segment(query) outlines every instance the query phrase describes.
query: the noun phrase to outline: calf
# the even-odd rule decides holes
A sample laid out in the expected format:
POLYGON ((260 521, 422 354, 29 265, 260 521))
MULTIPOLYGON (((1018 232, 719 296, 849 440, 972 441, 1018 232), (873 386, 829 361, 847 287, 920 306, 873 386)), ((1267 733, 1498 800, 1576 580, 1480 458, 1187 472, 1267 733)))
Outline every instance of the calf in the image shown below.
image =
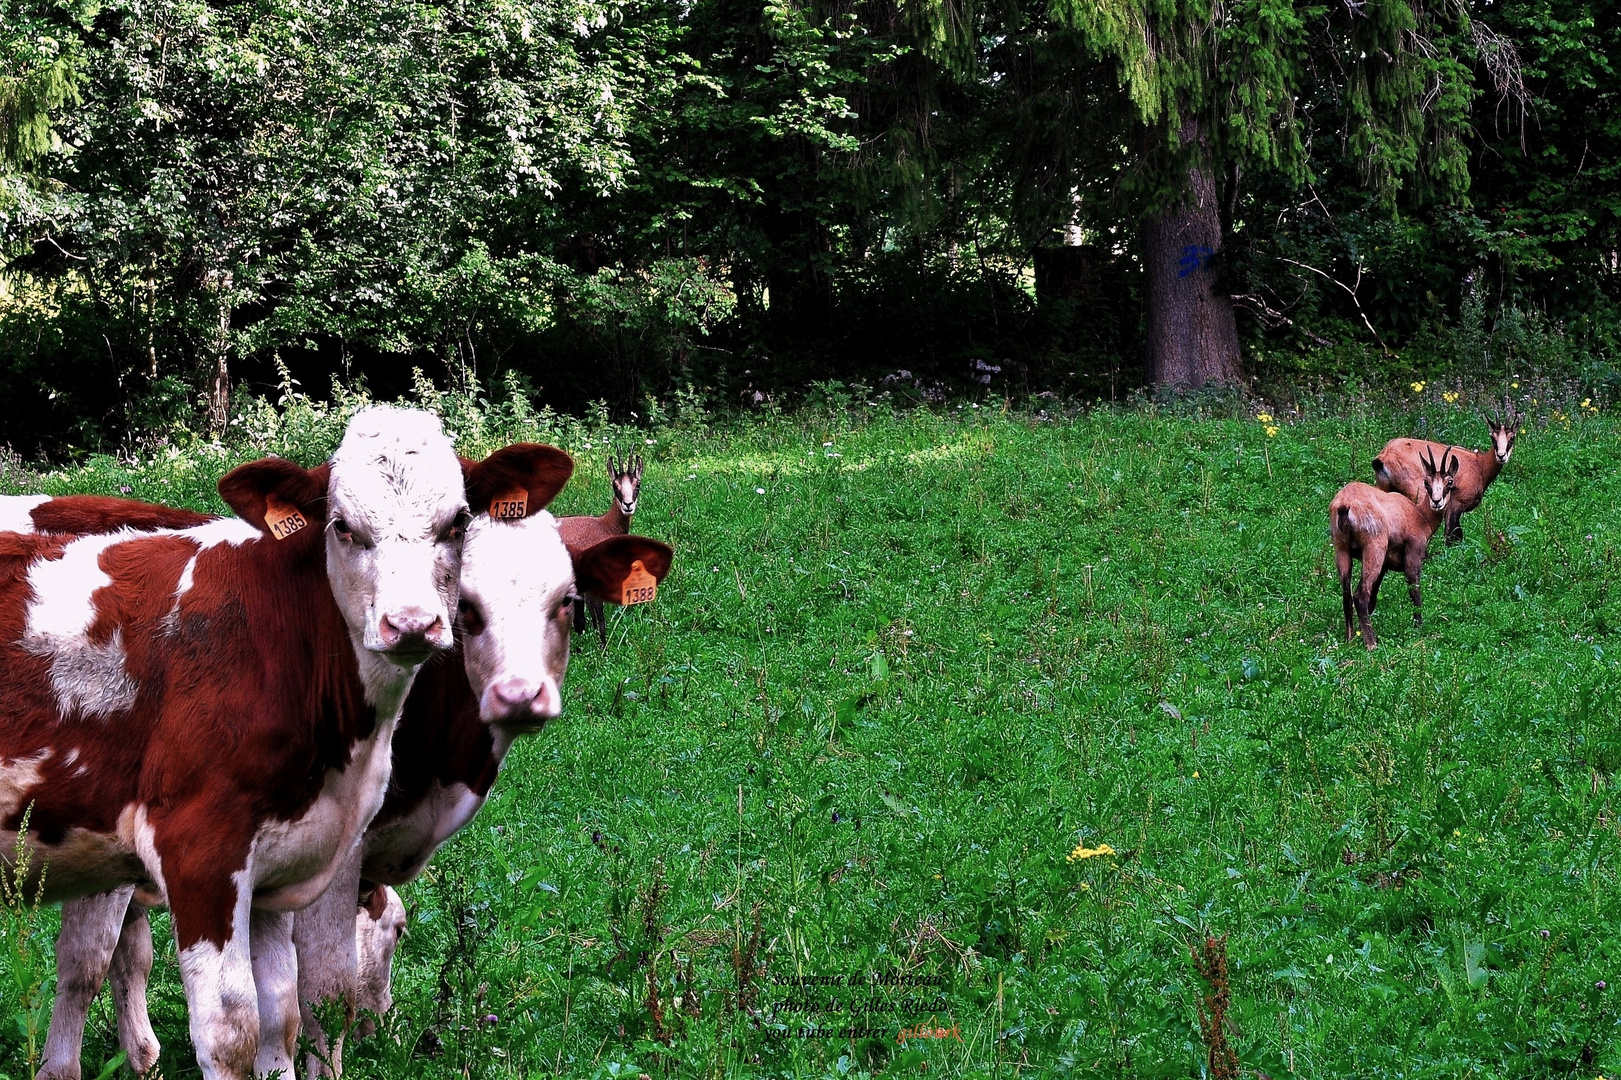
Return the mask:
POLYGON ((1420 574, 1431 537, 1440 524, 1453 491, 1459 467, 1458 458, 1446 453, 1438 467, 1432 455, 1425 454, 1421 461, 1424 477, 1423 497, 1416 503, 1397 493, 1385 492, 1360 482, 1350 482, 1339 491, 1330 505, 1330 528, 1341 586, 1347 641, 1353 638, 1352 614, 1356 612, 1366 648, 1373 649, 1377 643, 1370 622, 1385 571, 1401 570, 1408 579, 1416 626, 1421 626, 1420 574), (1359 560, 1363 568, 1354 597, 1350 582, 1352 560, 1359 560))
MULTIPOLYGON (((394 744, 394 770, 387 798, 364 839, 363 861, 345 869, 328 893, 295 917, 300 1002, 347 997, 364 1008, 380 967, 354 926, 353 901, 342 901, 350 880, 405 882, 415 876, 437 848, 481 807, 514 736, 538 729, 560 710, 570 617, 582 593, 616 602, 638 564, 657 580, 667 575, 672 555, 666 546, 637 536, 614 537, 570 559, 552 517, 540 510, 551 494, 537 490, 518 500, 505 497, 512 458, 521 448, 507 448, 477 467, 469 463, 469 498, 475 509, 494 504, 506 518, 480 513, 470 521, 464 551, 458 621, 462 656, 447 655, 426 664, 409 696, 394 744)), ((127 948, 142 952, 150 966, 150 932, 139 904, 128 909, 127 897, 88 898, 64 909, 62 936, 82 977, 61 978, 43 1078, 77 1078, 84 1018, 111 960, 121 1039, 133 1066, 155 1062, 157 1049, 143 1011, 126 1019, 125 1002, 141 1003, 146 971, 132 972, 118 959, 127 948)), ((101 520, 81 520, 77 526, 107 531, 130 519, 149 520, 166 508, 115 502, 101 520)), ((307 1009, 304 1019, 319 1046, 323 1036, 307 1009)), ((35 514, 58 513, 48 503, 35 514)))
POLYGON ((423 413, 374 407, 355 416, 331 462, 311 471, 275 458, 244 465, 220 480, 220 493, 242 518, 177 529, 78 536, 0 534, 0 850, 11 851, 25 813, 47 901, 133 886, 169 904, 198 1059, 205 1078, 239 1077, 291 1066, 291 1044, 258 1038, 262 1021, 282 1032, 298 1007, 289 964, 293 911, 322 894, 384 799, 395 725, 418 665, 450 644, 467 504, 459 464, 437 421, 423 413))
MULTIPOLYGON (((632 456, 622 464, 610 456, 608 463, 612 493, 612 501, 609 510, 599 517, 571 516, 559 519, 559 528, 565 544, 572 554, 579 554, 609 537, 629 534, 631 520, 636 511, 643 472, 643 462, 639 456, 632 456)), ((583 631, 587 614, 598 630, 601 643, 606 646, 606 627, 603 601, 594 597, 587 597, 575 614, 575 629, 583 631)))
POLYGON ((1492 449, 1481 451, 1405 438, 1392 439, 1372 462, 1378 488, 1388 492, 1398 492, 1415 501, 1421 500, 1425 479, 1421 458, 1427 453, 1432 456, 1451 454, 1460 462, 1456 487, 1447 511, 1444 536, 1448 545, 1462 541, 1461 515, 1476 508, 1482 500, 1485 492, 1511 458, 1522 420, 1509 403, 1502 418, 1485 416, 1491 433, 1492 449))

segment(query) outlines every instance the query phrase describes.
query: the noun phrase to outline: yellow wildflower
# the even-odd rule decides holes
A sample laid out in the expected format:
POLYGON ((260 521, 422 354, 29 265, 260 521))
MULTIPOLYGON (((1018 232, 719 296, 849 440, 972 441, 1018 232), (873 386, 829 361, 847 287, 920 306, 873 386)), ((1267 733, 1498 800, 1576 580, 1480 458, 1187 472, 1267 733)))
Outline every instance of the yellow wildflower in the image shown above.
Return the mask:
POLYGON ((1515 381, 1511 383, 1512 388, 1517 389, 1519 388, 1519 382, 1515 381))
POLYGON ((1076 846, 1068 856, 1067 861, 1071 863, 1100 856, 1113 855, 1117 853, 1108 843, 1100 843, 1096 848, 1089 848, 1083 845, 1076 846))
POLYGON ((1268 437, 1275 437, 1280 429, 1276 426, 1272 425, 1268 425, 1265 430, 1268 437))
POLYGON ((1590 399, 1583 399, 1580 405, 1584 408, 1590 407, 1590 399))
POLYGON ((1192 778, 1197 779, 1200 775, 1196 769, 1192 774, 1192 778))
POLYGON ((1416 381, 1411 384, 1411 388, 1414 393, 1422 393, 1425 383, 1421 381, 1416 381))
POLYGON ((1444 401, 1449 404, 1455 403, 1459 399, 1459 394, 1455 392, 1445 392, 1442 396, 1444 401))
POLYGON ((1263 424, 1267 424, 1272 422, 1274 418, 1270 413, 1257 413, 1256 419, 1263 424))
POLYGON ((1090 884, 1085 882, 1081 882, 1078 888, 1082 891, 1090 891, 1090 884))

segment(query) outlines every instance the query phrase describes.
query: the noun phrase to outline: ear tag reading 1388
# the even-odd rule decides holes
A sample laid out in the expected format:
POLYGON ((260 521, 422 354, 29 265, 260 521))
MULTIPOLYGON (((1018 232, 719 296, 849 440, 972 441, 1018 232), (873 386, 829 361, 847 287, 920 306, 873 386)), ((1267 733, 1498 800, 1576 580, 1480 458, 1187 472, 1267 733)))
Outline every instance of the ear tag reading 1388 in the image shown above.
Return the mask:
POLYGON ((297 508, 271 500, 266 505, 265 522, 272 535, 278 540, 286 538, 306 528, 309 522, 297 508))
POLYGON ((621 605, 628 606, 651 602, 656 598, 657 588, 657 579, 647 571, 641 560, 637 560, 632 563, 632 568, 624 580, 622 588, 621 605))
POLYGON ((489 515, 493 520, 516 520, 524 518, 527 513, 527 491, 521 487, 493 499, 490 504, 489 515))

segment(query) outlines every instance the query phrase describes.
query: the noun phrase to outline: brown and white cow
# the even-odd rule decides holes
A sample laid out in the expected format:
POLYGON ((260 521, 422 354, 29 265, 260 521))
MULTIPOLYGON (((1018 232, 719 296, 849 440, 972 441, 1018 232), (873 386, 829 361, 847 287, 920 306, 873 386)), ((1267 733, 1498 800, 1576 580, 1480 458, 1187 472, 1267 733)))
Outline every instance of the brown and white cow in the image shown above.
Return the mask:
POLYGON ((311 471, 277 458, 244 465, 220 480, 221 495, 241 517, 172 530, 76 536, 0 534, 0 849, 10 850, 25 814, 49 901, 133 886, 169 904, 199 1062, 209 1080, 290 1067, 291 1045, 258 1037, 262 1017, 285 1030, 297 1007, 291 965, 292 912, 323 893, 384 800, 395 725, 418 665, 450 644, 468 503, 461 468, 436 419, 421 412, 374 407, 355 416, 331 462, 311 471))
MULTIPOLYGON (((571 557, 561 542, 555 521, 534 497, 521 520, 474 516, 465 542, 459 610, 461 662, 451 653, 426 664, 408 699, 394 743, 394 770, 386 801, 364 838, 363 864, 341 870, 329 892, 295 917, 300 1001, 348 998, 366 1009, 387 984, 387 962, 368 950, 364 913, 357 923, 351 884, 363 872, 368 881, 402 883, 414 877, 438 847, 473 816, 485 800, 513 737, 539 728, 560 710, 572 611, 582 595, 617 600, 637 561, 658 580, 667 574, 672 556, 665 544, 625 535, 571 557)), ((121 1042, 134 1066, 150 1066, 158 1054, 142 1004, 146 973, 122 961, 125 953, 151 958, 150 931, 140 905, 129 906, 128 895, 87 898, 65 907, 58 961, 72 963, 72 975, 62 971, 42 1078, 77 1078, 84 1017, 111 963, 121 1042)), ((145 504, 76 496, 29 504, 29 524, 42 530, 69 521, 74 528, 106 531, 130 521, 164 522, 163 514, 190 515, 145 504)), ((498 466, 510 452, 500 451, 481 466, 483 479, 468 486, 471 505, 481 511, 494 498, 510 514, 498 488, 512 485, 498 466)), ((305 1013, 318 1044, 321 1034, 305 1013)))

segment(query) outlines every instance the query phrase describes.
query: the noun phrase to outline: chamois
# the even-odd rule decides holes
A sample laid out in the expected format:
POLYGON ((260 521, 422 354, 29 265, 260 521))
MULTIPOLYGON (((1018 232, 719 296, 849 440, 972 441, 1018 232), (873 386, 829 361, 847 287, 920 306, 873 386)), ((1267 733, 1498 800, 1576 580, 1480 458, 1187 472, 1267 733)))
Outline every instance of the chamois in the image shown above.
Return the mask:
POLYGON ((1378 487, 1386 492, 1398 492, 1416 501, 1421 498, 1424 480, 1420 456, 1427 451, 1432 455, 1450 453, 1458 458, 1460 465, 1455 490, 1446 515, 1445 540, 1450 545, 1462 541, 1461 515, 1476 508, 1482 500, 1484 493, 1510 459, 1521 423, 1511 403, 1505 403, 1504 417, 1484 416, 1492 435, 1492 449, 1481 451, 1406 438, 1391 439, 1372 463, 1378 487))
MULTIPOLYGON (((558 521, 560 534, 572 557, 613 536, 628 534, 631 520, 636 511, 643 472, 643 461, 638 455, 629 457, 622 463, 610 456, 608 464, 612 490, 612 502, 608 511, 599 517, 583 516, 562 517, 558 521)), ((606 626, 602 600, 587 597, 583 603, 576 606, 574 629, 583 632, 587 612, 598 630, 601 643, 606 646, 606 626)))
POLYGON ((1353 640, 1353 609, 1360 623, 1362 637, 1368 650, 1376 646, 1371 620, 1385 571, 1395 569, 1404 572, 1414 608, 1414 627, 1421 626, 1420 574, 1430 540, 1442 522, 1460 470, 1459 458, 1447 451, 1438 467, 1432 453, 1425 451, 1420 462, 1423 473, 1422 496, 1415 501, 1395 492, 1386 492, 1360 482, 1350 482, 1337 493, 1330 506, 1330 528, 1341 586, 1347 641, 1353 640), (1362 570, 1354 598, 1351 586, 1352 560, 1361 561, 1362 570))

